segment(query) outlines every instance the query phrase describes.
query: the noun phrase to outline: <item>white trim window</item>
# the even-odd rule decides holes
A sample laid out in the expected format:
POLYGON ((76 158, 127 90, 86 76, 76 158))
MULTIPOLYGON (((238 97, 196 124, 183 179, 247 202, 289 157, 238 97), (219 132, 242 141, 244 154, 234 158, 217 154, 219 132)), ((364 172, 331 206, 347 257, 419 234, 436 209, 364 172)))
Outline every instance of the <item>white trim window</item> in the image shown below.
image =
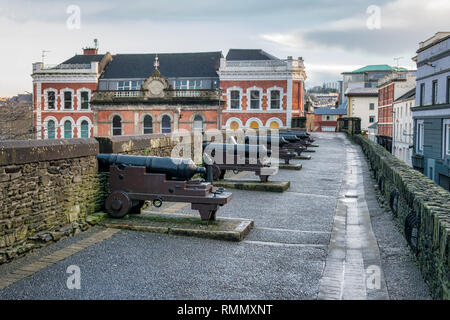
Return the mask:
POLYGON ((282 105, 281 107, 282 102, 282 98, 283 94, 282 90, 276 89, 272 89, 268 91, 268 96, 270 103, 270 109, 278 109, 276 110, 282 109, 282 105))
POLYGON ((142 80, 130 80, 128 81, 118 81, 118 89, 116 90, 123 91, 136 90, 140 90, 143 82, 142 80))
POLYGON ((56 109, 56 92, 54 91, 47 91, 47 108, 48 110, 52 110, 56 109))
POLYGON ((252 89, 253 90, 249 90, 249 99, 250 103, 249 105, 251 110, 256 110, 261 108, 261 97, 262 95, 260 90, 252 89))
POLYGON ((416 132, 416 152, 420 154, 423 154, 424 144, 424 120, 417 120, 416 125, 417 125, 416 132))
POLYGON ((443 133, 444 137, 443 138, 444 146, 443 151, 444 149, 444 157, 449 156, 450 156, 450 119, 444 119, 443 124, 443 133))
POLYGON ((241 109, 241 92, 238 90, 230 90, 230 109, 237 109, 237 110, 241 109))
POLYGON ((189 85, 188 84, 189 89, 194 90, 203 88, 202 87, 202 81, 200 80, 190 80, 188 81, 189 85))
POLYGON ((177 80, 173 81, 173 86, 175 90, 187 90, 187 89, 191 90, 195 90, 202 89, 202 80, 177 80))
POLYGON ((44 110, 56 110, 57 108, 57 100, 58 92, 56 89, 50 88, 48 88, 44 90, 44 95, 43 93, 44 99, 44 110))
POLYGON ((74 90, 69 88, 68 88, 61 90, 61 105, 62 103, 61 109, 64 110, 72 110, 73 108, 73 102, 74 94, 74 90))

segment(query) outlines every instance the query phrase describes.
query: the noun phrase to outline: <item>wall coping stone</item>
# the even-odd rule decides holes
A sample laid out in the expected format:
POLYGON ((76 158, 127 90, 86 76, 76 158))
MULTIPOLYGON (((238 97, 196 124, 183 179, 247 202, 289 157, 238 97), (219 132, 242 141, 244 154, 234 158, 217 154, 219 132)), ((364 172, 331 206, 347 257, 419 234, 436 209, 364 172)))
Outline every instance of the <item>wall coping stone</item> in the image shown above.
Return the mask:
POLYGON ((92 138, 78 138, 74 139, 28 140, 16 140, 0 141, 0 166, 15 165, 45 161, 92 156, 98 154, 99 148, 98 142, 92 138))

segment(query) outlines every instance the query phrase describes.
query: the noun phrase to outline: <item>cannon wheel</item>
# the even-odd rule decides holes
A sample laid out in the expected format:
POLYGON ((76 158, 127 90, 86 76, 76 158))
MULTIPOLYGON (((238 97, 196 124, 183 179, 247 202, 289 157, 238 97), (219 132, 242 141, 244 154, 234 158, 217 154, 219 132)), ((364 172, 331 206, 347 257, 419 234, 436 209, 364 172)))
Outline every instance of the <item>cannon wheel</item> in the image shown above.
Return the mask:
POLYGON ((127 193, 123 191, 114 191, 107 197, 105 205, 106 210, 109 216, 113 218, 123 218, 131 210, 132 206, 132 201, 127 193))

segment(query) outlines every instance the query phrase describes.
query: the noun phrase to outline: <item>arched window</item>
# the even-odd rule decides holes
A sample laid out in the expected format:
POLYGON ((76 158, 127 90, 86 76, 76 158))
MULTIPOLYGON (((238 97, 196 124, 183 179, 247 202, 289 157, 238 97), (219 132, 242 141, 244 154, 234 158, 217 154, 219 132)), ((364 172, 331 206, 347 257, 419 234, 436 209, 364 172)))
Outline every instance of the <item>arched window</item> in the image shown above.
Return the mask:
POLYGON ((47 124, 47 135, 48 139, 55 139, 55 122, 53 120, 49 120, 47 124))
POLYGON ((232 121, 230 124, 230 128, 231 130, 235 130, 239 129, 239 123, 236 121, 232 121))
POLYGON ((164 133, 170 133, 171 131, 171 120, 169 116, 168 115, 164 115, 162 118, 161 123, 161 132, 164 133))
POLYGON ((84 120, 81 123, 81 138, 89 138, 89 126, 88 121, 84 120))
POLYGON ((193 125, 193 129, 196 130, 201 130, 202 132, 203 128, 203 120, 202 116, 198 115, 197 114, 194 118, 193 125))
POLYGON ((72 138, 72 122, 70 120, 66 120, 64 123, 64 138, 72 138))
POLYGON ((150 115, 146 115, 144 118, 143 123, 143 134, 149 134, 153 133, 153 129, 152 118, 150 115))
POLYGON ((257 121, 252 121, 250 124, 250 128, 253 129, 258 129, 259 127, 259 125, 257 121))
POLYGON ((113 136, 120 135, 122 135, 122 125, 120 116, 117 115, 113 117, 112 124, 112 132, 113 136))
POLYGON ((279 123, 275 121, 272 121, 270 124, 270 128, 273 129, 279 129, 279 123))

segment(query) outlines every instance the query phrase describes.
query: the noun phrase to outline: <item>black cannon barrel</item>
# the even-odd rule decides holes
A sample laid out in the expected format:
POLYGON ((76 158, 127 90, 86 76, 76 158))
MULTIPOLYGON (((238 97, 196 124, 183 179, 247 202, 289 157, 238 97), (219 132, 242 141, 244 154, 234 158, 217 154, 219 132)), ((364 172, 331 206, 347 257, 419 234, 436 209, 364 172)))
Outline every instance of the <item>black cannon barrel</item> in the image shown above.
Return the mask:
POLYGON ((205 153, 207 147, 212 156, 215 150, 219 150, 225 154, 231 154, 235 156, 240 154, 244 152, 246 158, 256 155, 257 158, 261 158, 264 155, 271 156, 271 151, 266 148, 262 145, 237 144, 233 144, 211 143, 203 143, 203 150, 205 153))
POLYGON ((310 137, 303 134, 291 132, 286 132, 284 133, 280 133, 280 136, 284 137, 289 136, 294 136, 298 138, 299 139, 307 139, 310 137))
POLYGON ((285 132, 288 133, 289 133, 302 136, 310 136, 310 134, 308 132, 304 131, 288 130, 290 131, 285 132))
POLYGON ((299 136, 294 135, 282 134, 284 135, 280 135, 289 143, 297 143, 301 140, 299 136))
MULTIPOLYGON (((267 145, 268 148, 270 148, 272 144, 272 136, 267 136, 263 137, 259 136, 245 136, 245 144, 250 144, 250 142, 258 144, 258 145, 263 144, 267 145)), ((281 148, 285 145, 289 144, 289 142, 281 136, 280 137, 279 135, 277 140, 275 137, 275 143, 278 139, 278 146, 281 148)))
POLYGON ((189 180, 197 173, 205 173, 206 169, 203 167, 199 167, 190 159, 175 158, 167 157, 145 156, 140 156, 116 154, 98 154, 97 157, 100 168, 109 168, 110 165, 123 166, 132 166, 145 167, 147 172, 152 173, 159 173, 166 174, 170 178, 189 180))

